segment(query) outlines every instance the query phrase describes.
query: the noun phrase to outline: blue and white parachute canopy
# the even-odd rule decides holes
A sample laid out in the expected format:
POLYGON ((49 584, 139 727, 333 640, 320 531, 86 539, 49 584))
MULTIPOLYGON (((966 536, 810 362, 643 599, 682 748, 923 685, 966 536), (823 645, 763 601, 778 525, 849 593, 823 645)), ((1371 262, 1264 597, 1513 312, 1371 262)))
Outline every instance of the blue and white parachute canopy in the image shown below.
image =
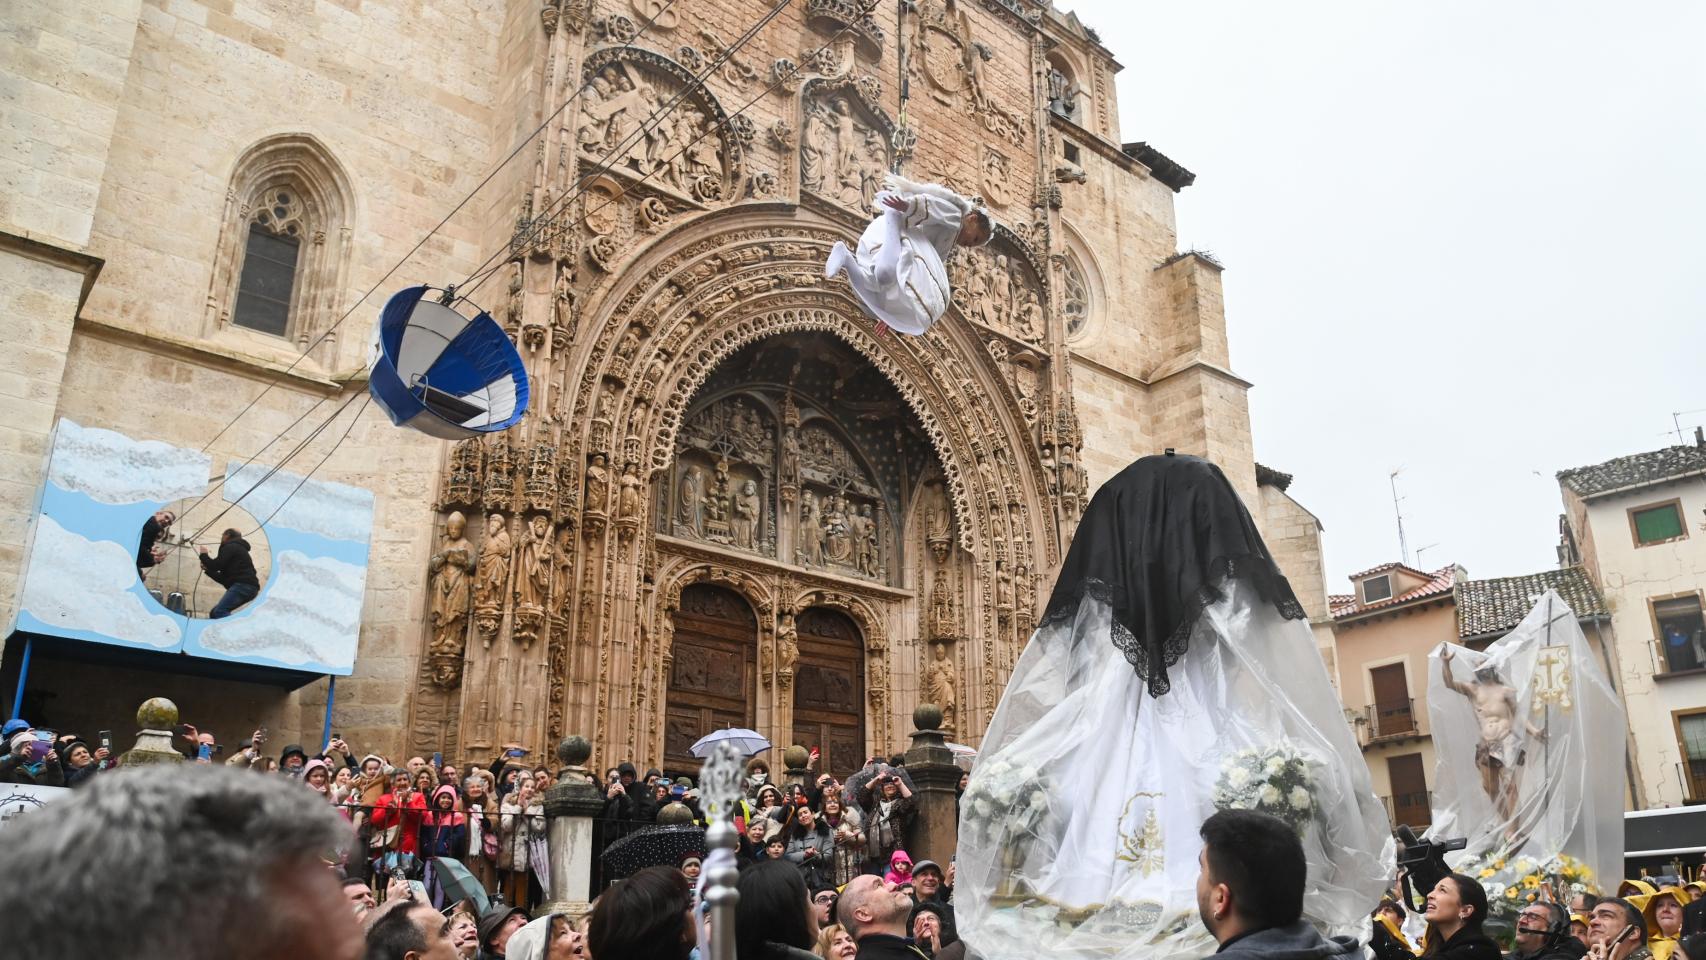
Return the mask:
POLYGON ((422 298, 430 288, 423 285, 401 290, 390 299, 381 313, 368 389, 394 423, 443 439, 464 439, 507 429, 525 416, 529 396, 529 380, 518 351, 498 323, 485 310, 470 319, 454 308, 462 299, 447 303, 422 298))

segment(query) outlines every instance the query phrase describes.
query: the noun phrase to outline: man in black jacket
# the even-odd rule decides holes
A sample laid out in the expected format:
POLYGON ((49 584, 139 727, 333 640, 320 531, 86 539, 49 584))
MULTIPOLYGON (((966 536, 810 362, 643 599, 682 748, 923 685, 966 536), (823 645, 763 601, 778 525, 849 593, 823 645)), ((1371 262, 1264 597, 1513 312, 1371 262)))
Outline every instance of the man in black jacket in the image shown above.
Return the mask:
POLYGON ((837 918, 857 944, 857 960, 922 960, 927 957, 910 938, 907 927, 913 906, 911 896, 901 891, 898 884, 886 883, 878 876, 866 874, 855 878, 844 887, 836 909, 837 918))
POLYGON ((1199 831, 1204 842, 1196 891, 1201 920, 1220 946, 1216 956, 1231 960, 1347 960, 1360 953, 1356 940, 1346 937, 1324 938, 1302 916, 1307 864, 1298 835, 1288 824, 1268 814, 1237 809, 1220 811, 1206 820, 1199 831))
POLYGON ((226 617, 258 596, 259 586, 255 567, 250 557, 250 546, 237 529, 227 528, 221 535, 220 546, 216 557, 210 557, 206 546, 198 547, 202 568, 209 578, 227 589, 209 614, 210 620, 226 617))

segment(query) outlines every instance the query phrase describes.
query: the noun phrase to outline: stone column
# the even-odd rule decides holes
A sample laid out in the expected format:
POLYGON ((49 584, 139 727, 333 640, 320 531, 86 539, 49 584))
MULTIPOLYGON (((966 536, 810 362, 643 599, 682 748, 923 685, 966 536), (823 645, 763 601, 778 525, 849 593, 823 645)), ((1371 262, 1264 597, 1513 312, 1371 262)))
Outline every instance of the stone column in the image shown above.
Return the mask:
POLYGON ((592 782, 584 765, 591 753, 590 742, 579 736, 569 736, 557 746, 557 756, 564 766, 556 782, 544 792, 543 805, 548 822, 547 838, 550 868, 550 884, 543 910, 565 914, 576 920, 590 911, 590 878, 593 856, 593 819, 603 811, 605 797, 592 782))
POLYGON ((184 763, 186 758, 173 747, 173 732, 179 721, 179 710, 173 702, 165 698, 156 697, 145 701, 137 710, 137 722, 140 729, 135 747, 118 758, 122 768, 155 763, 184 763))
POLYGON ((912 781, 917 811, 906 848, 915 862, 926 858, 946 866, 957 849, 958 816, 956 790, 963 771, 954 763, 951 751, 946 747, 944 733, 939 729, 943 714, 936 705, 925 703, 913 710, 913 744, 905 756, 905 769, 912 781))
POLYGON ((806 786, 809 775, 807 767, 810 755, 806 748, 796 744, 783 750, 783 760, 785 767, 785 774, 781 785, 784 790, 790 786, 806 786))

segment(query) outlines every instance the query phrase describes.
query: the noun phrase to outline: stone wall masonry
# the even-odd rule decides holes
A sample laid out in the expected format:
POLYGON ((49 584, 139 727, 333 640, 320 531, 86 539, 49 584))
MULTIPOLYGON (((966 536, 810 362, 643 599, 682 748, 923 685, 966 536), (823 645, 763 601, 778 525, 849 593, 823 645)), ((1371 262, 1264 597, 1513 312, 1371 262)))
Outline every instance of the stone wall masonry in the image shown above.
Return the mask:
POLYGON ((89 244, 94 207, 105 172, 142 0, 123 0, 91 5, 62 0, 7 5, 5 30, 0 33, 0 63, 6 64, 0 80, 0 229, 81 251, 89 244))
POLYGON ((72 325, 88 273, 98 268, 98 263, 8 235, 0 235, 0 315, 7 319, 0 337, 0 401, 8 415, 0 425, 0 624, 9 625, 15 614, 21 568, 54 420, 72 334, 72 325))
MULTIPOLYGON (((497 54, 496 3, 455 1, 422 5, 369 1, 353 12, 335 4, 300 5, 277 0, 235 3, 178 1, 144 6, 117 116, 110 158, 95 215, 91 247, 112 265, 85 309, 94 318, 186 336, 200 336, 225 197, 238 156, 265 135, 303 131, 318 138, 347 173, 356 197, 350 227, 357 242, 341 304, 346 309, 470 190, 498 156, 489 139, 495 92, 489 69, 497 54)), ((475 216, 465 212, 393 277, 394 286, 466 271, 476 264, 482 247, 475 216)), ((381 294, 361 307, 341 332, 337 368, 361 362, 381 294)))

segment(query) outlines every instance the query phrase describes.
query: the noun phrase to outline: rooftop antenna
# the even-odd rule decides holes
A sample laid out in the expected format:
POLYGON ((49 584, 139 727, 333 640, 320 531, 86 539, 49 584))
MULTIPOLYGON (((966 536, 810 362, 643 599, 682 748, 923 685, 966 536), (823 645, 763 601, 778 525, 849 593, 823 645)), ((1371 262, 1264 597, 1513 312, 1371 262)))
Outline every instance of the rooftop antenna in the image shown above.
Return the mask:
POLYGON ((1400 467, 1392 470, 1389 475, 1400 544, 1401 561, 1406 565, 1410 563, 1404 524, 1400 503, 1401 499, 1396 488, 1396 478, 1404 468, 1400 467))
POLYGON ((1690 415, 1696 413, 1706 412, 1706 408, 1672 412, 1673 424, 1673 428, 1678 440, 1678 445, 1686 445, 1687 443, 1680 421, 1680 417, 1684 415, 1690 415))
POLYGON ((1425 569, 1422 565, 1422 555, 1428 550, 1440 546, 1439 541, 1431 544, 1421 547, 1416 550, 1416 567, 1419 569, 1425 569))

